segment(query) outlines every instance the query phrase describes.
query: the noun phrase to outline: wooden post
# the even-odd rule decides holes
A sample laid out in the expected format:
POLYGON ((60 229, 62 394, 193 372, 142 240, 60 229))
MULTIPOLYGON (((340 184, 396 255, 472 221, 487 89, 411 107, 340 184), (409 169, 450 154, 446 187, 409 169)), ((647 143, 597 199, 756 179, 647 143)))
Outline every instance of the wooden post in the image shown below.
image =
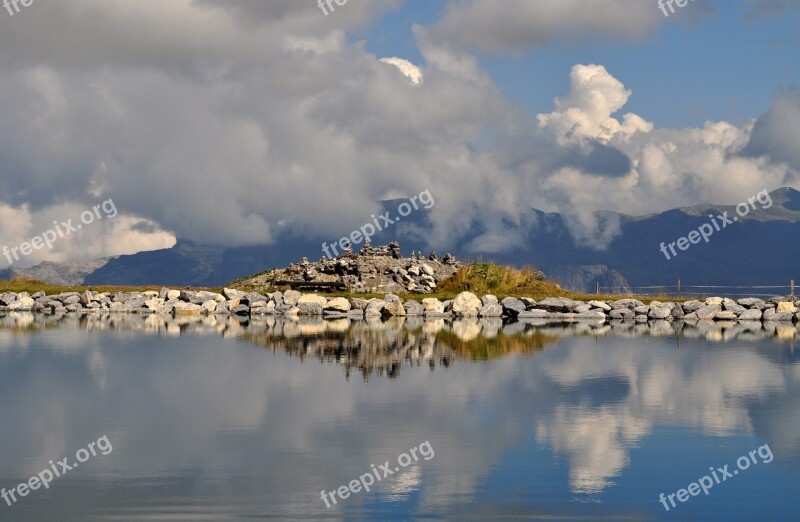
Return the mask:
POLYGON ((596 295, 600 295, 600 286, 599 282, 596 282, 596 295))
POLYGON ((796 280, 792 279, 790 281, 790 295, 793 296, 795 295, 795 281, 796 280))
POLYGON ((679 278, 677 281, 677 292, 676 296, 679 297, 680 297, 681 289, 681 281, 679 278))

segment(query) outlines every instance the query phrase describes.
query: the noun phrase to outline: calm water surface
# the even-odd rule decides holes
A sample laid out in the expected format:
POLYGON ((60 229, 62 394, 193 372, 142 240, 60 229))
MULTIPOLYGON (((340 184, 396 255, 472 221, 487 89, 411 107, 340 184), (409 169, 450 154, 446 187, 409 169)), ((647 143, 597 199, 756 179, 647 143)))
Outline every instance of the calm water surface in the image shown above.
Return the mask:
POLYGON ((529 323, 416 321, 375 322, 206 319, 177 322, 155 317, 49 317, 10 313, 0 319, 0 487, 12 488, 66 457, 74 464, 77 451, 105 436, 113 447, 10 505, 0 499, 1 521, 392 520, 800 520, 800 352, 793 347, 798 330, 792 326, 715 324, 555 325, 529 323), (333 491, 388 461, 397 468, 398 456, 428 441, 432 452, 373 485, 326 509, 320 491, 333 491), (748 468, 666 511, 658 495, 674 493, 724 465, 738 472, 737 459, 761 447, 748 468))

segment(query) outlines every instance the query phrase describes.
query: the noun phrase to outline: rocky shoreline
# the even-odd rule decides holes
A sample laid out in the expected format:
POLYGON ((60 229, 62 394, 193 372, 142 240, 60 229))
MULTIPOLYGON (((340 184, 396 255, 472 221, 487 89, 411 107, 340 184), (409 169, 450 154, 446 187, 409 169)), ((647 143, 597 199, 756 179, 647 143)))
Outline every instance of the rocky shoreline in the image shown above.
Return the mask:
POLYGON ((480 298, 469 292, 463 292, 451 300, 443 301, 433 298, 403 300, 394 294, 386 294, 383 299, 344 298, 302 293, 292 290, 263 294, 226 288, 220 293, 162 288, 159 292, 69 292, 48 296, 43 291, 34 294, 6 292, 0 296, 0 312, 83 313, 165 314, 177 317, 210 315, 311 317, 360 319, 402 317, 421 317, 427 319, 462 318, 540 319, 554 322, 591 321, 754 321, 799 322, 800 310, 795 296, 777 296, 765 300, 757 298, 732 299, 712 296, 704 300, 689 300, 681 303, 652 301, 648 305, 636 299, 578 301, 565 298, 548 298, 537 301, 529 298, 507 298, 500 300, 490 294, 480 298))

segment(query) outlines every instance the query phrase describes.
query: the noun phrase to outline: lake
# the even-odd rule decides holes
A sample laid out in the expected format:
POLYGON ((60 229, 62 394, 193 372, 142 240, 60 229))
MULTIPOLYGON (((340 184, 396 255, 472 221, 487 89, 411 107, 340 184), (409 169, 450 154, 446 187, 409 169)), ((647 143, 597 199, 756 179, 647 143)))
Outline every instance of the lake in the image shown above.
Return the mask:
POLYGON ((156 316, 109 315, 59 316, 0 313, 0 484, 9 500, 0 500, 0 521, 112 521, 349 520, 800 520, 800 351, 794 347, 799 328, 791 325, 724 323, 577 323, 391 320, 387 322, 213 318, 175 320, 156 316))

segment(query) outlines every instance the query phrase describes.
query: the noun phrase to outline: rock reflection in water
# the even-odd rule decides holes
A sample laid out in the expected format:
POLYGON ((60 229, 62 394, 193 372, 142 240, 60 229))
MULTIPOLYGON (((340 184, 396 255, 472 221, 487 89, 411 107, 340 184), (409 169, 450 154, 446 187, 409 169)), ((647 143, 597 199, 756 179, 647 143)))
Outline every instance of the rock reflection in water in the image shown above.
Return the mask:
POLYGON ((719 321, 681 322, 654 321, 642 322, 578 322, 562 323, 536 319, 507 322, 497 318, 451 320, 447 319, 425 320, 415 317, 365 320, 308 318, 212 316, 175 318, 161 315, 110 314, 36 314, 24 312, 0 313, 0 333, 22 334, 55 328, 129 331, 168 336, 193 335, 215 335, 242 340, 274 350, 282 350, 303 360, 313 359, 343 366, 348 379, 355 368, 366 380, 373 374, 397 379, 402 365, 429 366, 432 370, 439 366, 447 367, 457 360, 487 360, 512 354, 536 352, 564 337, 609 335, 622 337, 673 336, 679 342, 681 338, 703 338, 709 341, 724 342, 733 340, 752 341, 773 337, 793 343, 800 330, 800 324, 719 321))

